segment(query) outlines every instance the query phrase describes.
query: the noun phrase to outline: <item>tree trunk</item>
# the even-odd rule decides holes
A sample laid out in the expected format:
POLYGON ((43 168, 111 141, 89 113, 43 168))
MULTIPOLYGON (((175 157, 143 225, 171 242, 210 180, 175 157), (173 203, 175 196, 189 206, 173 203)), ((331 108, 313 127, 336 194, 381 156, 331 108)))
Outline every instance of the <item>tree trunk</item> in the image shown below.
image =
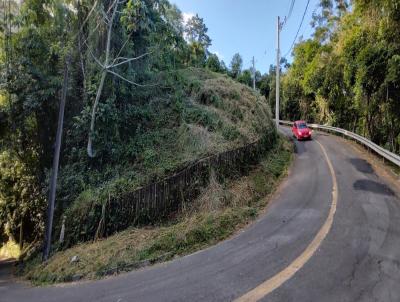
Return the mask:
POLYGON ((109 64, 110 50, 112 30, 113 24, 117 10, 118 6, 118 2, 117 1, 113 3, 114 7, 112 15, 108 25, 107 40, 106 51, 106 55, 105 60, 103 66, 102 74, 99 86, 97 92, 95 101, 93 105, 91 117, 91 121, 88 139, 87 152, 89 157, 94 157, 93 149, 92 144, 93 146, 93 136, 95 125, 95 120, 97 107, 101 96, 107 72, 108 64, 109 64))
POLYGON ((89 134, 87 148, 87 152, 89 157, 94 157, 92 145, 93 137, 95 126, 95 118, 96 112, 103 88, 107 72, 106 70, 103 70, 101 78, 97 92, 95 101, 92 110, 91 117, 91 121, 89 134))

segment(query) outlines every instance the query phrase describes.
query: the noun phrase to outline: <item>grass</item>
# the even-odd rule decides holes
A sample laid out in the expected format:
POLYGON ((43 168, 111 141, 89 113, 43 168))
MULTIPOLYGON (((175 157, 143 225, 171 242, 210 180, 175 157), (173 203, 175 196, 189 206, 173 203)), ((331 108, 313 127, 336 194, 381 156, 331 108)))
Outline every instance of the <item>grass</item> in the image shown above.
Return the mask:
POLYGON ((254 167, 248 175, 235 179, 219 181, 212 175, 209 185, 195 201, 185 207, 171 219, 169 223, 145 228, 132 228, 99 241, 81 244, 66 250, 55 253, 47 263, 42 264, 39 257, 27 262, 21 272, 23 276, 38 285, 61 282, 66 282, 78 279, 98 279, 104 276, 134 269, 194 252, 214 244, 229 237, 241 228, 255 219, 268 202, 268 198, 274 191, 287 170, 292 158, 292 144, 281 137, 276 145, 258 165, 254 167), (79 261, 71 263, 72 256, 78 256, 79 261))

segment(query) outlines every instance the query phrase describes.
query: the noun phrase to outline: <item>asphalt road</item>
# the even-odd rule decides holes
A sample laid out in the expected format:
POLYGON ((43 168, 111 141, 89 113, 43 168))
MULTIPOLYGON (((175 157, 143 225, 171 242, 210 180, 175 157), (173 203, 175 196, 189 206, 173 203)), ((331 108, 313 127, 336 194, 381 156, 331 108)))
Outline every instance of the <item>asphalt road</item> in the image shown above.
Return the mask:
POLYGON ((296 158, 290 174, 269 206, 266 213, 247 229, 233 238, 203 251, 163 264, 100 281, 50 287, 32 288, 26 285, 0 281, 0 302, 27 301, 33 302, 52 301, 62 302, 83 301, 112 301, 116 302, 137 301, 231 301, 241 297, 270 280, 295 263, 296 272, 274 290, 267 292, 261 291, 261 301, 308 301, 369 301, 400 302, 400 201, 396 194, 397 188, 392 187, 376 174, 372 166, 360 157, 353 147, 341 139, 324 134, 315 134, 313 141, 296 142, 296 158), (309 259, 298 264, 296 259, 305 252, 316 239, 332 211, 334 178, 327 162, 330 161, 337 183, 337 207, 326 236, 321 239, 309 259))

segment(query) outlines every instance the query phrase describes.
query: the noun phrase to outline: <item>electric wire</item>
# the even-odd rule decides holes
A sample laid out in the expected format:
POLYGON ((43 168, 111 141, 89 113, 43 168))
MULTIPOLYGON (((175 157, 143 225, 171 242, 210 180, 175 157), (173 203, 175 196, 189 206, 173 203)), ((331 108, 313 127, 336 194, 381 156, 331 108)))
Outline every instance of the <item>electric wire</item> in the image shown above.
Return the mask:
POLYGON ((295 0, 291 0, 289 7, 288 13, 287 14, 284 19, 284 20, 280 26, 281 26, 281 30, 283 27, 287 22, 291 16, 292 14, 295 3, 295 0))
POLYGON ((291 3, 288 14, 287 15, 286 21, 289 20, 292 14, 295 2, 295 0, 292 0, 291 3))
POLYGON ((290 52, 294 46, 296 42, 298 35, 303 24, 305 16, 307 12, 310 1, 311 0, 308 0, 302 17, 301 22, 298 29, 292 44, 290 48, 287 52, 283 57, 286 57, 290 52))

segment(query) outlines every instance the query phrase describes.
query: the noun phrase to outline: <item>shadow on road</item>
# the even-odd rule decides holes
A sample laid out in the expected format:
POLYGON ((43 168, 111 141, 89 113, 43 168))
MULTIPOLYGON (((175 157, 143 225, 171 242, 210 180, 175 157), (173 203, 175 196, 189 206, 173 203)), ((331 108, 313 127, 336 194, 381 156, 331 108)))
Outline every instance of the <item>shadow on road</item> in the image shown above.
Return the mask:
POLYGON ((353 185, 353 186, 355 190, 368 191, 374 193, 384 195, 393 196, 395 195, 393 191, 387 186, 383 184, 373 181, 365 179, 361 179, 356 181, 353 185))
POLYGON ((298 141, 297 139, 293 139, 297 142, 295 145, 295 153, 299 155, 303 154, 303 153, 307 152, 307 145, 312 143, 313 142, 311 138, 311 140, 302 140, 298 141))
POLYGON ((14 278, 13 277, 13 273, 14 266, 16 262, 15 259, 0 259, 0 288, 12 282, 14 278))
POLYGON ((347 160, 360 172, 370 174, 374 173, 374 171, 371 165, 366 161, 362 159, 356 158, 351 158, 347 160))

